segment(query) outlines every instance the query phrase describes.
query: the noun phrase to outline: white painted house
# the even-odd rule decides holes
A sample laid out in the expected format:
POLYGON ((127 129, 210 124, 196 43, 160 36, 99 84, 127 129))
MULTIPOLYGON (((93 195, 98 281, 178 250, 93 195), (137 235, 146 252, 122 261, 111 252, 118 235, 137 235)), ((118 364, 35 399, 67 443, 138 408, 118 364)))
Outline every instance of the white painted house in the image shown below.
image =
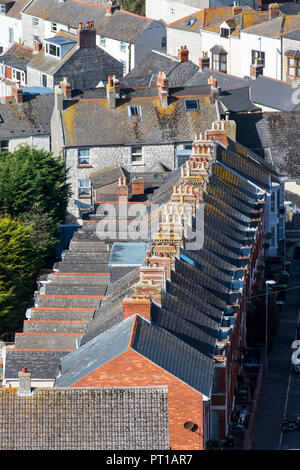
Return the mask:
POLYGON ((29 0, 0 0, 0 53, 4 52, 15 42, 22 42, 22 29, 21 12, 29 2, 29 0))
MULTIPOLYGON (((206 8, 228 7, 233 5, 233 0, 158 0, 145 0, 146 8, 146 16, 154 19, 163 21, 167 24, 181 19, 187 16, 195 13, 202 9, 206 8)), ((256 9, 257 4, 257 0, 240 0, 239 4, 242 6, 249 6, 256 9)))
POLYGON ((198 64, 199 59, 204 51, 209 58, 211 67, 216 70, 240 76, 240 60, 241 55, 240 34, 242 29, 245 25, 249 26, 252 24, 263 21, 267 18, 268 13, 264 12, 256 12, 251 7, 235 5, 231 7, 225 7, 204 9, 198 12, 180 20, 172 23, 167 26, 167 50, 169 55, 174 55, 180 45, 185 44, 189 50, 191 60, 198 64))
POLYGON ((284 66, 287 60, 284 54, 282 45, 284 36, 300 28, 300 15, 297 11, 292 14, 284 14, 278 4, 270 4, 268 11, 256 11, 249 7, 236 5, 228 7, 204 9, 167 25, 167 52, 171 55, 176 55, 176 51, 182 44, 187 45, 190 55, 190 60, 198 64, 203 52, 208 59, 210 68, 241 77, 250 76, 255 77, 260 73, 268 77, 284 81, 284 66), (259 61, 261 70, 256 69, 259 61))
POLYGON ((96 44, 116 59, 123 63, 125 73, 129 72, 144 56, 153 49, 162 51, 166 49, 166 34, 165 27, 157 21, 124 11, 114 2, 106 6, 95 4, 81 0, 32 0, 22 14, 23 38, 25 45, 33 47, 35 41, 53 37, 61 30, 74 34, 77 32, 78 26, 81 22, 93 21, 96 29, 96 44))

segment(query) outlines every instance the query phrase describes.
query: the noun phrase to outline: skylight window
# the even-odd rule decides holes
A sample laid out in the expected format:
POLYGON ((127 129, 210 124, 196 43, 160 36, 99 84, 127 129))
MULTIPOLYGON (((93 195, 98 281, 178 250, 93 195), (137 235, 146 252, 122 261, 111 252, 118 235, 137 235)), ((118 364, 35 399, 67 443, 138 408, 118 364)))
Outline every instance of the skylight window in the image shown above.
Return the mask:
POLYGON ((187 25, 191 27, 192 26, 193 26, 196 21, 196 18, 192 17, 193 18, 189 18, 187 22, 187 25))
POLYGON ((141 114, 141 106, 137 105, 132 105, 128 107, 128 112, 129 116, 140 116, 141 114))
POLYGON ((184 105, 185 103, 185 110, 188 111, 198 110, 199 109, 198 100, 194 99, 188 99, 190 100, 185 100, 184 105))

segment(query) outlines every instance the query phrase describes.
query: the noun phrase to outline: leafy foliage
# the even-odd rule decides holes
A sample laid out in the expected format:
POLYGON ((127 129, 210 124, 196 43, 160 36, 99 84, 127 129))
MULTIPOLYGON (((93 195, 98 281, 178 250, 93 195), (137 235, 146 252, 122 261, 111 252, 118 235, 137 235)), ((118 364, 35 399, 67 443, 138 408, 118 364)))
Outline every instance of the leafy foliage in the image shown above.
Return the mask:
POLYGON ((7 215, 0 218, 0 311, 1 337, 17 327, 20 321, 20 316, 25 313, 26 306, 32 291, 34 282, 39 266, 38 260, 35 254, 35 249, 32 225, 23 223, 17 219, 14 219, 7 215))
POLYGON ((26 309, 30 304, 34 290, 36 279, 40 270, 50 259, 52 264, 58 226, 65 218, 68 201, 70 194, 70 186, 66 183, 67 173, 63 160, 55 157, 49 152, 23 146, 13 153, 2 152, 0 160, 0 338, 7 339, 22 323, 26 309))
POLYGON ((61 158, 54 158, 52 154, 43 150, 39 150, 26 146, 22 146, 13 153, 6 152, 1 154, 0 165, 0 213, 4 213, 9 214, 14 217, 32 210, 34 206, 38 205, 43 213, 47 213, 56 222, 62 221, 66 215, 66 211, 70 189, 68 184, 66 184, 66 171, 64 163, 61 158))
POLYGON ((145 16, 145 0, 121 0, 120 5, 121 3, 122 9, 141 15, 145 16))

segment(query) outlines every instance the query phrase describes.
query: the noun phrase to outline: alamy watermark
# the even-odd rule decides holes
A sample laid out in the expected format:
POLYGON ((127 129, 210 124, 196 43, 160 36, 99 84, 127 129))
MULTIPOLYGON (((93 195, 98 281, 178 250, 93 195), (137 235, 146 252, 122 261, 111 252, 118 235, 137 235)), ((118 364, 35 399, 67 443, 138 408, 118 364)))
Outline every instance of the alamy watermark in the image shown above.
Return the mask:
POLYGON ((176 237, 184 240, 184 247, 188 250, 198 250, 202 249, 204 242, 204 204, 199 205, 193 215, 188 210, 184 211, 184 205, 181 213, 175 210, 170 213, 162 210, 162 206, 155 204, 148 205, 141 203, 132 204, 125 199, 121 204, 101 204, 97 210, 96 215, 101 217, 97 223, 96 232, 97 237, 101 240, 136 241, 141 240, 150 242, 154 240, 155 233, 162 233, 162 239, 176 241, 176 237))

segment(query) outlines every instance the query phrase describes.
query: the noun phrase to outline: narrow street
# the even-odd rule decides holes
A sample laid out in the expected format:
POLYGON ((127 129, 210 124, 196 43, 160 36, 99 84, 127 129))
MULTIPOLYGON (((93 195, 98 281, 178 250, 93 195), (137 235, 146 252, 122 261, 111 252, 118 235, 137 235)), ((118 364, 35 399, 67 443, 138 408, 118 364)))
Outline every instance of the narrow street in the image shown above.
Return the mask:
POLYGON ((291 418, 300 416, 300 377, 291 373, 291 357, 293 351, 291 347, 292 343, 295 338, 296 326, 300 304, 300 285, 300 260, 293 260, 290 271, 290 275, 286 294, 286 298, 281 316, 280 325, 272 352, 269 357, 268 364, 268 368, 264 375, 263 379, 252 442, 252 450, 261 450, 300 449, 300 431, 283 435, 280 430, 280 425, 285 414, 291 418))

